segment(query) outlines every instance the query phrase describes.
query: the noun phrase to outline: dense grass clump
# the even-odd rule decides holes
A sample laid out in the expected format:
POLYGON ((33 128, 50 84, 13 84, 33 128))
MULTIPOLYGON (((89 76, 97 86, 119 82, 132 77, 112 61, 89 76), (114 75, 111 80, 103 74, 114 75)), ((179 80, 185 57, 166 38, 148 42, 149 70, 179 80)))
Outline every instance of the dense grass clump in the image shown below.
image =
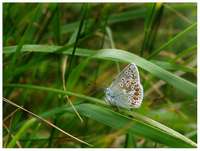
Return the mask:
POLYGON ((161 3, 96 4, 44 3, 3 3, 3 147, 8 148, 16 147, 31 148, 35 147, 48 148, 93 147, 97 148, 102 147, 108 148, 115 147, 121 148, 184 147, 197 148, 197 44, 197 5, 193 3, 179 3, 175 4, 161 3), (139 67, 141 82, 144 88, 144 98, 141 108, 129 110, 110 106, 104 102, 104 91, 121 70, 128 64, 133 62, 139 67))

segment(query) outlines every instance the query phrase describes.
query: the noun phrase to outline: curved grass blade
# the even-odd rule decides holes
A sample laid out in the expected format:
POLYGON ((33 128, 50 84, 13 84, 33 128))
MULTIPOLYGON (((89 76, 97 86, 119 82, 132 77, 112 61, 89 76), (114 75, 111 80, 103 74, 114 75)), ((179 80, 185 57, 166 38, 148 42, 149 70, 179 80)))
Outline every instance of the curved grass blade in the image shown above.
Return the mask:
POLYGON ((76 93, 68 91, 68 90, 66 91, 58 89, 46 87, 34 85, 24 84, 4 84, 4 87, 11 87, 18 88, 33 89, 42 91, 53 92, 55 93, 68 95, 72 96, 76 96, 76 97, 84 99, 90 101, 94 103, 99 103, 97 104, 105 105, 105 102, 102 101, 98 99, 91 97, 76 93))
POLYGON ((130 133, 144 136, 157 142, 173 147, 197 147, 196 143, 195 143, 181 134, 177 132, 176 133, 176 134, 173 134, 174 130, 171 132, 171 128, 165 129, 166 131, 159 129, 154 123, 150 124, 135 118, 132 119, 119 113, 113 111, 109 109, 90 104, 82 104, 75 107, 79 110, 79 113, 81 113, 89 118, 97 121, 113 128, 120 129, 125 127, 128 125, 130 126, 128 130, 130 133), (176 135, 177 133, 180 135, 176 135))
POLYGON ((30 114, 35 117, 35 118, 33 118, 27 121, 22 127, 19 131, 14 137, 10 143, 9 142, 8 147, 14 147, 14 144, 15 146, 17 140, 22 136, 20 135, 23 135, 26 129, 30 127, 36 120, 36 118, 51 126, 59 131, 72 138, 81 143, 85 144, 89 146, 93 146, 92 145, 84 141, 79 139, 68 133, 63 130, 42 117, 35 114, 24 108, 9 100, 5 98, 3 98, 3 102, 4 100, 5 102, 10 104, 18 108, 19 108, 24 111, 30 114))
POLYGON ((194 98, 196 98, 197 94, 197 86, 193 83, 175 75, 170 72, 147 60, 136 55, 135 54, 120 50, 114 49, 115 50, 110 49, 106 49, 98 52, 95 56, 95 57, 99 58, 116 60, 117 59, 122 61, 131 63, 133 62, 140 67, 149 72, 155 76, 167 82, 176 88, 180 90, 186 94, 194 98))
POLYGON ((132 113, 125 111, 126 114, 131 115, 135 118, 137 118, 139 120, 143 121, 143 122, 154 126, 155 127, 160 129, 161 130, 165 131, 169 133, 175 137, 180 138, 186 142, 189 142, 187 143, 194 145, 192 146, 197 146, 197 144, 191 140, 184 136, 178 132, 158 122, 154 120, 149 118, 146 116, 144 116, 135 112, 130 112, 132 113))
POLYGON ((29 120, 19 129, 19 130, 16 134, 15 136, 14 134, 14 136, 7 146, 7 148, 11 148, 15 147, 16 144, 19 139, 23 136, 25 131, 27 131, 28 128, 31 127, 36 120, 37 119, 33 118, 29 120))
MULTIPOLYGON (((145 70, 149 72, 155 76, 167 82, 174 87, 195 99, 197 96, 197 85, 180 77, 168 71, 149 61, 132 53, 125 51, 117 49, 105 49, 97 51, 87 50, 89 49, 83 49, 77 48, 75 55, 82 56, 91 56, 91 57, 100 59, 118 61, 131 63, 133 62, 140 67, 145 70)), ((57 46, 34 45, 27 45, 21 49, 25 52, 27 51, 30 52, 30 51, 39 52, 52 53, 58 49, 59 48, 61 47, 57 46)), ((5 47, 3 53, 10 53, 15 52, 15 46, 10 46, 12 47, 5 47)), ((68 49, 65 51, 61 53, 65 54, 71 54, 72 50, 73 49, 68 49)))
MULTIPOLYGON (((123 115, 119 113, 113 112, 113 111, 106 108, 94 105, 88 104, 83 104, 81 105, 76 105, 76 108, 81 114, 98 121, 106 125, 110 126, 114 128, 121 128, 123 127, 128 123, 135 121, 132 128, 131 126, 130 132, 135 134, 142 135, 146 137, 154 140, 161 143, 174 147, 195 147, 198 145, 186 137, 170 128, 164 125, 145 116, 139 114, 135 112, 129 112, 125 111, 126 114, 133 116, 134 119, 132 119, 123 115)), ((29 89, 33 89, 58 93, 62 94, 66 94, 76 96, 80 98, 85 99, 94 103, 105 105, 105 102, 95 98, 86 96, 84 95, 66 91, 61 90, 52 88, 37 86, 33 85, 17 84, 9 84, 5 86, 8 87, 15 87, 29 89)), ((56 111, 48 111, 52 114, 57 114, 57 111, 61 112, 62 111, 66 111, 66 106, 64 106, 63 109, 59 107, 58 109, 53 109, 56 111)), ((73 112, 72 108, 70 108, 70 112, 73 112)), ((47 116, 48 114, 49 113, 44 114, 47 116)))

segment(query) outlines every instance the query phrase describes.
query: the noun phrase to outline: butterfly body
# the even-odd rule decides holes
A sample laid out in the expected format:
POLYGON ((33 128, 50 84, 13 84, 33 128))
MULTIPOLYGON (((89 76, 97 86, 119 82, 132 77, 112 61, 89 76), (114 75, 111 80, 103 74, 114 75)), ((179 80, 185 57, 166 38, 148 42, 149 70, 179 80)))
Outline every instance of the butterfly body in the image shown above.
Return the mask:
POLYGON ((136 108, 140 107, 143 97, 143 88, 141 84, 140 83, 139 73, 136 65, 132 63, 133 64, 130 64, 121 71, 121 72, 106 90, 105 92, 106 96, 105 100, 112 105, 124 108, 136 108))

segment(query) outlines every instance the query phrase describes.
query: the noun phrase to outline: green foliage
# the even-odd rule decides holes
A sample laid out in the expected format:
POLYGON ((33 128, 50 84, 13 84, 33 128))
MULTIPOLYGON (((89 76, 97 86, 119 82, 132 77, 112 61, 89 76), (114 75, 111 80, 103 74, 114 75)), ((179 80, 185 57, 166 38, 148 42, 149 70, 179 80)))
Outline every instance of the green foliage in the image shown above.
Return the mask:
POLYGON ((162 148, 169 147, 181 148, 186 147, 197 148, 197 56, 197 40, 196 25, 197 7, 195 3, 180 3, 174 4, 160 3, 98 4, 82 4, 38 3, 27 4, 17 3, 3 3, 3 97, 23 107, 15 112, 17 105, 5 101, 3 105, 4 120, 3 147, 38 147, 44 148, 49 147, 67 148, 76 147, 118 147, 133 148, 138 147, 149 148, 158 147, 162 148), (144 88, 144 98, 141 108, 131 110, 117 109, 105 103, 104 98, 104 90, 118 74, 119 70, 124 68, 127 64, 133 62, 139 67, 142 84, 144 88), (66 104, 66 97, 71 100, 76 110, 72 109, 72 104, 66 104), (83 119, 83 123, 78 119, 76 109, 83 119), (62 87, 64 82, 66 89, 62 87), (62 62, 63 58, 67 62, 62 62))

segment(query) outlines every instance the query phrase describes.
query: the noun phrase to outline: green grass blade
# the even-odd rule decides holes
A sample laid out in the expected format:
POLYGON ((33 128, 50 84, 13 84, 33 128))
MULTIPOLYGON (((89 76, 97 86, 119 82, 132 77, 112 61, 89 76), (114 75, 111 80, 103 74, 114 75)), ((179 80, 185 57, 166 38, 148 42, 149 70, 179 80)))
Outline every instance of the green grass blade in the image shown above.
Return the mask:
POLYGON ((82 28, 87 14, 87 8, 88 8, 87 4, 84 5, 83 3, 82 7, 82 11, 80 12, 84 12, 83 13, 79 26, 78 31, 77 33, 75 42, 72 53, 69 59, 69 65, 68 69, 66 73, 66 82, 68 82, 68 78, 71 71, 71 67, 72 68, 75 55, 76 50, 78 43, 78 41, 80 37, 82 28))
MULTIPOLYGON (((55 14, 57 6, 57 4, 51 4, 53 5, 48 5, 48 8, 44 15, 44 17, 40 26, 40 27, 39 31, 38 31, 36 36, 34 40, 34 43, 38 43, 42 40, 43 36, 44 35, 46 30, 47 30, 47 28, 50 24, 50 23, 52 20, 55 14)), ((58 28, 60 27, 55 27, 58 28)))
POLYGON ((28 120, 19 130, 13 138, 9 143, 7 147, 10 148, 11 148, 15 147, 16 143, 19 139, 20 138, 24 135, 28 128, 33 125, 33 124, 36 120, 37 119, 33 118, 29 120, 28 120))
POLYGON ((170 63, 165 61, 151 60, 151 62, 161 67, 166 70, 170 70, 174 71, 172 70, 178 71, 178 70, 186 72, 196 73, 198 71, 196 69, 192 68, 182 65, 174 63, 170 63))
POLYGON ((196 143, 195 143, 184 136, 180 134, 179 135, 175 135, 170 132, 172 131, 165 131, 161 130, 153 125, 154 124, 150 125, 149 123, 143 123, 143 121, 141 121, 135 118, 132 119, 119 113, 118 113, 106 108, 97 106, 96 105, 86 104, 82 104, 75 107, 80 111, 80 113, 88 117, 89 118, 97 121, 113 128, 120 129, 128 126, 129 127, 128 131, 133 134, 141 135, 145 137, 153 140, 160 143, 173 147, 197 147, 196 143))
POLYGON ((144 17, 146 12, 146 8, 144 8, 140 9, 132 10, 116 14, 110 16, 108 20, 108 23, 111 24, 115 23, 122 22, 130 20, 139 19, 137 18, 142 18, 144 17))
POLYGON ((114 49, 106 49, 98 52, 94 57, 106 59, 111 59, 115 60, 117 59, 121 61, 132 63, 133 62, 140 67, 149 72, 155 76, 167 82, 176 88, 188 95, 194 98, 196 98, 197 94, 197 86, 193 83, 182 78, 177 76, 177 75, 171 73, 155 64, 154 64, 147 60, 136 55, 135 54, 120 50, 114 49))
POLYGON ((127 133, 126 136, 126 138, 124 147, 127 148, 131 148, 136 147, 136 143, 134 137, 135 136, 131 133, 127 133))
MULTIPOLYGON (((88 117, 101 123, 117 129, 126 127, 127 125, 131 124, 131 126, 128 131, 134 134, 141 135, 160 143, 173 147, 195 147, 198 145, 192 141, 181 134, 166 126, 145 116, 139 114, 134 112, 129 112, 125 111, 125 113, 130 115, 134 117, 132 118, 131 118, 106 108, 94 105, 88 104, 83 104, 79 105, 76 105, 76 109, 83 115, 88 117)), ((89 101, 99 103, 105 106, 105 102, 103 102, 95 98, 89 97, 84 95, 66 91, 61 90, 53 88, 21 84, 9 84, 5 86, 8 87, 12 87, 30 89, 34 89, 42 91, 46 91, 63 94, 73 95, 83 99, 85 99, 89 101)), ((66 106, 64 106, 63 109, 61 107, 53 109, 55 111, 49 111, 42 115, 43 117, 50 116, 49 114, 57 114, 59 113, 67 110, 66 106)), ((73 112, 72 108, 70 108, 69 112, 73 112)))
POLYGON ((184 136, 178 132, 158 122, 154 120, 149 118, 146 116, 144 116, 135 112, 130 113, 130 112, 125 111, 125 113, 129 114, 127 115, 132 115, 133 117, 138 119, 139 120, 143 121, 143 122, 151 125, 155 127, 160 129, 161 130, 168 132, 169 134, 174 136, 175 137, 180 138, 189 144, 194 145, 192 146, 197 146, 196 143, 184 136))
POLYGON ((28 124, 24 124, 21 129, 9 144, 11 147, 11 145, 15 145, 17 140, 19 139, 21 135, 22 135, 26 132, 25 130, 33 124, 36 120, 36 118, 47 124, 61 132, 77 141, 81 143, 85 144, 89 146, 93 146, 90 144, 89 144, 86 142, 70 134, 58 127, 42 117, 43 116, 38 116, 38 115, 26 109, 11 101, 5 98, 3 98, 3 102, 4 100, 5 102, 10 104, 11 105, 21 109, 22 110, 28 113, 34 117, 34 118, 31 119, 26 122, 28 124))
POLYGON ((170 45, 174 44, 179 39, 184 35, 194 28, 196 27, 197 23, 193 23, 193 24, 186 28, 186 29, 179 33, 168 41, 153 52, 148 58, 148 59, 152 59, 154 57, 158 54, 161 52, 159 51, 161 51, 170 45))
POLYGON ((195 53, 197 49, 197 45, 196 44, 194 45, 193 46, 186 49, 177 54, 177 55, 173 60, 172 58, 171 62, 174 62, 178 60, 178 59, 190 54, 195 53))
MULTIPOLYGON (((17 61, 17 58, 18 60, 21 52, 21 50, 22 48, 27 39, 29 39, 31 38, 26 38, 30 36, 31 35, 29 35, 32 28, 33 28, 33 24, 36 19, 38 14, 37 15, 37 11, 40 9, 40 5, 38 5, 32 12, 32 16, 30 20, 31 20, 31 22, 26 29, 25 33, 24 34, 20 40, 18 45, 17 45, 15 53, 12 59, 12 62, 10 66, 10 70, 9 71, 13 71, 13 70, 15 67, 15 65, 17 61)), ((9 72, 9 76, 13 75, 9 72)), ((28 40, 29 43, 30 40, 28 40)))
POLYGON ((72 90, 75 86, 77 83, 79 79, 81 74, 85 68, 88 64, 91 58, 89 58, 91 57, 87 58, 74 68, 70 74, 68 80, 69 78, 68 82, 68 86, 67 84, 68 87, 68 90, 72 90))
POLYGON ((105 102, 102 101, 98 99, 91 97, 76 93, 74 93, 70 91, 66 91, 58 89, 45 87, 35 85, 21 84, 4 84, 4 87, 12 87, 30 89, 34 89, 44 91, 56 93, 61 94, 72 96, 76 96, 76 97, 84 99, 90 101, 94 103, 99 103, 97 104, 105 105, 105 102))
MULTIPOLYGON (((126 21, 131 20, 142 18, 145 16, 146 10, 147 9, 144 8, 140 9, 132 10, 116 14, 111 15, 108 20, 108 23, 110 24, 119 23, 117 22, 122 22, 126 21)), ((64 33, 72 32, 78 27, 79 23, 80 22, 74 22, 67 24, 61 27, 61 34, 66 34, 64 33)), ((92 19, 88 19, 87 22, 88 24, 92 24, 92 19)))
POLYGON ((61 39, 60 41, 61 36, 60 25, 60 5, 57 5, 55 9, 56 13, 55 11, 55 15, 53 19, 53 29, 54 31, 53 32, 55 36, 55 40, 56 44, 60 45, 61 43, 61 39))
MULTIPOLYGON (((168 71, 149 61, 132 53, 125 51, 117 49, 105 49, 97 51, 96 52, 91 50, 83 49, 77 49, 76 54, 74 55, 83 56, 91 56, 94 58, 117 61, 132 63, 133 62, 140 67, 145 70, 149 72, 153 75, 167 82, 179 90, 195 99, 197 96, 197 85, 180 77, 168 71)), ((30 51, 52 53, 61 47, 55 46, 48 46, 28 45, 24 47, 23 47, 22 51, 30 51)), ((3 53, 8 53, 15 52, 15 47, 5 47, 3 53)), ((69 49, 66 51, 61 53, 67 54, 71 54, 72 50, 73 49, 69 49)))
POLYGON ((144 35, 144 40, 142 46, 141 51, 140 53, 142 57, 144 52, 146 49, 149 52, 151 52, 154 47, 154 45, 157 33, 159 29, 160 22, 162 17, 164 5, 161 3, 150 3, 148 7, 149 7, 147 14, 148 14, 145 20, 144 35))
MULTIPOLYGON (((36 125, 33 129, 33 133, 28 136, 28 138, 29 142, 28 140, 24 146, 26 147, 24 148, 31 148, 32 143, 31 138, 34 137, 37 132, 37 130, 38 132, 41 126, 41 123, 39 123, 37 124, 36 125)), ((18 109, 19 109, 19 108, 18 107, 18 109)))
POLYGON ((153 24, 152 25, 152 33, 151 31, 150 36, 148 40, 148 48, 149 52, 153 52, 152 51, 154 48, 156 38, 160 25, 163 14, 164 9, 164 5, 161 3, 156 3, 156 11, 153 24))
POLYGON ((147 14, 145 19, 144 32, 144 40, 142 45, 141 52, 140 51, 141 56, 143 56, 144 50, 147 49, 148 49, 148 42, 151 35, 151 31, 153 30, 151 30, 153 23, 154 17, 153 17, 155 13, 155 8, 156 4, 155 3, 152 3, 148 4, 147 14))

